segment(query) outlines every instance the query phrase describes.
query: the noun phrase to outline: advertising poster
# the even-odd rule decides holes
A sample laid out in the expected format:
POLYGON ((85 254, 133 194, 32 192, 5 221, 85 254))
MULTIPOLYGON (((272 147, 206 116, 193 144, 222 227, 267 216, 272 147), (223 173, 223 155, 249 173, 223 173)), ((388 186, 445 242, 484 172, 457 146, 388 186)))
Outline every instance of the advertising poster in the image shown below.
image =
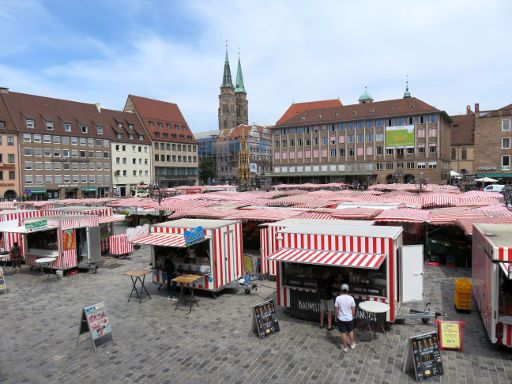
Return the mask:
POLYGON ((100 303, 84 308, 85 313, 91 336, 93 340, 95 340, 112 332, 112 328, 107 315, 104 302, 100 302, 100 303))
POLYGON ((457 321, 438 321, 439 332, 440 338, 440 345, 441 349, 445 349, 462 350, 462 337, 461 322, 457 321))
POLYGON ((385 134, 386 148, 405 147, 415 147, 415 136, 414 125, 408 125, 406 126, 402 126, 386 127, 385 134))
POLYGON ((76 249, 76 235, 74 230, 70 229, 62 231, 62 236, 63 250, 71 250, 76 249))
POLYGON ((412 337, 409 342, 412 354, 408 357, 413 359, 412 363, 414 367, 415 376, 416 380, 420 382, 433 377, 443 375, 443 368, 437 331, 412 337))
POLYGON ((253 307, 253 318, 255 321, 254 328, 258 334, 261 339, 273 333, 277 333, 280 330, 276 312, 273 300, 271 300, 258 304, 253 307))

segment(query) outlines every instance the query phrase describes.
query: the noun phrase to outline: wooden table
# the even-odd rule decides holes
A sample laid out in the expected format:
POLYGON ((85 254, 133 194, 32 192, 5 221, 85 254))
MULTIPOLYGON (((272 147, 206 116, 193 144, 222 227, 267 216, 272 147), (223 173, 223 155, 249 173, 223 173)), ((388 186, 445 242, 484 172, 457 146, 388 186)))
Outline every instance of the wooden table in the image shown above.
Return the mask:
POLYGON ((129 302, 131 298, 134 290, 139 300, 140 304, 144 290, 150 299, 151 297, 145 286, 145 276, 151 273, 151 270, 132 270, 134 271, 129 271, 124 274, 131 277, 132 283, 132 289, 128 301, 129 302), (136 286, 137 282, 140 282, 141 287, 140 288, 140 293, 136 286))
POLYGON ((195 284, 193 284, 203 276, 200 275, 183 274, 171 280, 176 283, 180 286, 180 294, 176 303, 175 310, 177 310, 179 304, 187 305, 187 300, 190 304, 189 314, 191 313, 192 307, 194 303, 199 307, 198 302, 194 295, 195 284), (184 293, 186 288, 189 288, 190 294, 188 299, 184 293))

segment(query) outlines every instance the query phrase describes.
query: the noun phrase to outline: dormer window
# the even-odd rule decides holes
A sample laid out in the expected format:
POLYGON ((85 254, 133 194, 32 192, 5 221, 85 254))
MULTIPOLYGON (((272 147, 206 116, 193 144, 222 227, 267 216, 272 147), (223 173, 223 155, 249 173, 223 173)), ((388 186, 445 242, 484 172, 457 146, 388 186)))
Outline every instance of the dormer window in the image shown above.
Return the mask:
POLYGON ((32 129, 36 128, 35 127, 35 121, 32 119, 26 119, 26 127, 32 129))
POLYGON ((143 141, 144 139, 144 135, 140 135, 138 136, 140 141, 143 141))
POLYGON ((70 132, 72 131, 72 127, 71 123, 64 123, 64 131, 66 132, 70 132))
POLYGON ((98 126, 96 127, 97 131, 98 136, 99 135, 103 135, 104 129, 103 131, 103 127, 98 126))
POLYGON ((84 133, 88 133, 88 127, 85 125, 81 125, 81 132, 84 133))
POLYGON ((123 138, 123 134, 121 133, 117 133, 116 136, 118 139, 122 139, 123 138))
POLYGON ((128 128, 131 130, 135 129, 134 128, 134 124, 128 124, 128 128))
POLYGON ((5 128, 6 124, 5 126, 5 121, 0 121, 0 128, 5 128))
POLYGON ((53 130, 53 121, 46 121, 45 124, 46 129, 49 130, 53 130))
POLYGON ((123 128, 123 123, 122 122, 118 122, 117 125, 117 127, 122 128, 123 128))

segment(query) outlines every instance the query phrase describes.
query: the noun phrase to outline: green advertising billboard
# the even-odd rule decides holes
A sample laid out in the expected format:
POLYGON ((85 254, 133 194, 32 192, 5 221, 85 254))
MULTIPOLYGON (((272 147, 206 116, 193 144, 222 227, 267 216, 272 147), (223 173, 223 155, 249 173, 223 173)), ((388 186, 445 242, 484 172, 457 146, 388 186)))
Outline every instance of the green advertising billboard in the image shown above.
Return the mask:
POLYGON ((415 147, 415 140, 414 125, 408 125, 404 126, 386 127, 385 137, 386 143, 386 147, 390 148, 395 147, 415 147))

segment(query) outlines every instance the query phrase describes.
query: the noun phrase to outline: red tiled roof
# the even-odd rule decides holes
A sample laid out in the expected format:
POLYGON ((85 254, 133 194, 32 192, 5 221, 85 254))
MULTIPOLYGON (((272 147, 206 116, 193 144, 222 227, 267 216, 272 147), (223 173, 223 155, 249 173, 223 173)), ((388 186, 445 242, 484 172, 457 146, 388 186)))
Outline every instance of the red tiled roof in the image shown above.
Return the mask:
MULTIPOLYGON (((88 136, 97 138, 108 139, 112 141, 129 142, 144 144, 150 144, 149 137, 136 114, 128 112, 105 109, 93 104, 14 92, 0 93, 2 100, 7 107, 12 117, 15 128, 21 132, 40 133, 71 136, 81 135, 80 124, 88 125, 88 136), (26 119, 33 119, 35 123, 35 129, 26 128, 26 119), (72 132, 64 132, 64 123, 72 123, 72 132), (134 139, 127 139, 130 132, 128 127, 129 123, 133 126, 134 139), (48 121, 53 122, 53 131, 48 131, 44 125, 48 121), (124 139, 117 139, 116 135, 117 131, 124 133, 124 139), (96 127, 103 127, 103 135, 97 134, 96 127), (144 140, 140 141, 138 137, 139 134, 144 136, 144 140), (122 123, 124 128, 118 128, 117 123, 122 123)), ((0 109, 1 116, 5 115, 0 109)))
POLYGON ((242 136, 246 137, 252 132, 257 131, 261 134, 265 128, 264 126, 252 125, 250 126, 241 124, 231 130, 227 133, 223 133, 219 136, 218 140, 222 141, 231 140, 239 140, 242 136))
POLYGON ((346 105, 335 107, 310 109, 297 114, 284 121, 280 120, 276 127, 283 126, 291 126, 321 124, 343 121, 380 118, 398 116, 416 115, 423 113, 440 113, 448 120, 450 120, 449 116, 444 112, 414 97, 410 97, 412 98, 388 100, 369 103, 346 105))
POLYGON ((125 110, 130 110, 132 106, 143 122, 152 139, 158 141, 196 143, 194 136, 180 110, 177 104, 133 95, 129 95, 126 103, 125 110), (162 123, 162 127, 159 127, 158 123, 162 123), (164 132, 169 137, 164 137, 164 132), (180 138, 181 134, 185 138, 180 138), (170 127, 166 126, 170 123, 170 127), (177 130, 176 126, 180 127, 177 130), (160 134, 157 137, 156 133, 160 134))
POLYGON ((328 108, 333 108, 338 107, 343 105, 339 99, 330 99, 328 100, 323 100, 297 103, 293 103, 276 123, 276 125, 280 125, 292 118, 296 115, 308 110, 312 110, 328 108))
POLYGON ((451 145, 474 145, 474 136, 475 122, 474 115, 470 110, 469 113, 462 115, 457 115, 451 116, 452 120, 451 139, 451 145))

